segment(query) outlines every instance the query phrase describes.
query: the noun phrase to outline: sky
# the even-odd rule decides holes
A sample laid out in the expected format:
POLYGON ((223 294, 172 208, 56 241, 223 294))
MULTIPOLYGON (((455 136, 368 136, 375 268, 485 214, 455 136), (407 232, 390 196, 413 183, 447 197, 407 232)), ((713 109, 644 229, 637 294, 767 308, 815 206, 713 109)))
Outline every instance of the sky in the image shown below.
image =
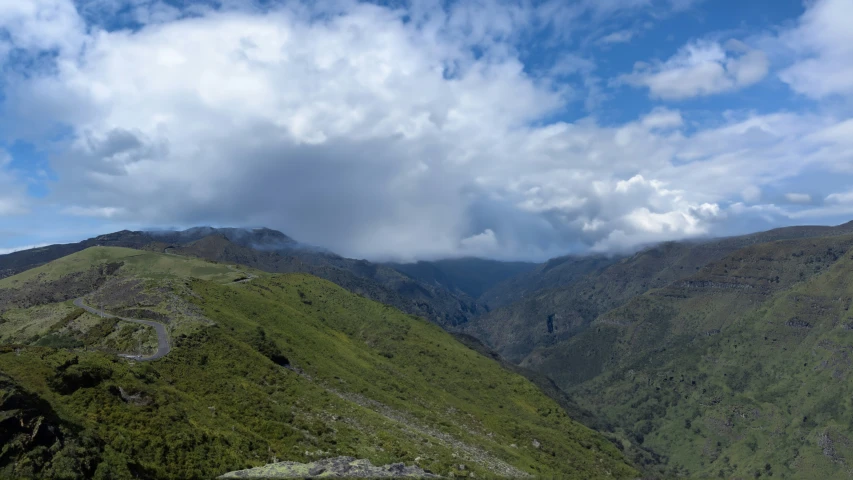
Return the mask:
POLYGON ((275 228, 300 241, 358 258, 405 261, 465 256, 533 260, 591 252, 627 252, 658 241, 739 234, 788 225, 845 223, 853 214, 853 0, 471 0, 300 1, 206 0, 0 0, 0 253, 36 245, 74 241, 121 229, 179 228, 201 225, 275 228))

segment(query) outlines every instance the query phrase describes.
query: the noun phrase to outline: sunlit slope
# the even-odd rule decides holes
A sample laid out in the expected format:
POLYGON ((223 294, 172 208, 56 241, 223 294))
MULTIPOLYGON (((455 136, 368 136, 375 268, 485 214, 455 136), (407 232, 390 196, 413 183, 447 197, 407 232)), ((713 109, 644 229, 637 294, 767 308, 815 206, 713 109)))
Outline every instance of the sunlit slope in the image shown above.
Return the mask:
POLYGON ((30 282, 46 283, 54 282, 70 275, 77 275, 105 265, 122 265, 122 274, 157 279, 166 277, 185 278, 199 278, 214 281, 227 282, 237 278, 241 275, 232 267, 222 264, 216 264, 197 259, 117 247, 92 247, 11 277, 0 279, 0 289, 18 288, 30 282))
MULTIPOLYGON (((45 403, 15 425, 36 427, 39 411, 49 407, 65 430, 65 437, 39 437, 42 450, 27 447, 28 429, 15 436, 17 452, 0 460, 0 476, 41 476, 62 470, 80 478, 209 478, 226 472, 284 460, 307 462, 340 454, 369 459, 376 465, 400 462, 419 465, 441 475, 458 474, 482 477, 536 475, 564 478, 630 478, 638 475, 622 458, 619 450, 597 433, 570 420, 558 406, 526 380, 464 346, 432 324, 352 294, 328 282, 306 275, 269 275, 238 284, 232 281, 244 275, 231 267, 165 255, 115 249, 96 249, 79 253, 92 259, 91 268, 120 262, 86 298, 102 305, 139 310, 105 289, 125 293, 127 284, 144 286, 139 298, 158 292, 181 299, 197 321, 196 327, 173 330, 173 349, 164 359, 149 363, 133 363, 102 351, 17 345, 0 347, 0 368, 9 378, 4 391, 22 391, 45 403), (74 451, 60 446, 73 441, 88 447, 74 451)), ((87 269, 85 262, 65 258, 24 279, 8 278, 19 285, 56 281, 87 269)), ((25 415, 4 404, 6 418, 25 415)), ((169 317, 171 310, 164 307, 154 312, 169 317)))

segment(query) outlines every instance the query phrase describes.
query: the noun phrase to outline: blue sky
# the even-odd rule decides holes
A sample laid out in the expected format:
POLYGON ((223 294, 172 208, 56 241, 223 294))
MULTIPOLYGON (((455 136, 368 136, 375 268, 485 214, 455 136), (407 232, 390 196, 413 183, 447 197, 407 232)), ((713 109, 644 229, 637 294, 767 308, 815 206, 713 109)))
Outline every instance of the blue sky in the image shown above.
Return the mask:
POLYGON ((406 260, 471 255, 508 259, 540 259, 568 253, 628 251, 655 241, 741 233, 793 224, 837 224, 853 219, 853 38, 846 19, 853 18, 853 0, 775 1, 628 0, 532 1, 287 1, 36 0, 0 4, 0 252, 45 243, 74 241, 115 230, 209 225, 274 227, 302 241, 361 258, 406 260))

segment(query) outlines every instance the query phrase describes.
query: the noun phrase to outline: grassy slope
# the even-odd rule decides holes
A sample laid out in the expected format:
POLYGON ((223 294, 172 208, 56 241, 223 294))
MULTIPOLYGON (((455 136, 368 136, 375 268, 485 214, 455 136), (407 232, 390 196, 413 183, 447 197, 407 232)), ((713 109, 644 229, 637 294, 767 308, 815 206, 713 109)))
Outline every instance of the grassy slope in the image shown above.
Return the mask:
POLYGON ((161 279, 169 277, 180 278, 194 277, 213 281, 226 282, 240 277, 240 273, 225 265, 215 264, 177 256, 168 256, 151 252, 146 252, 133 249, 116 247, 93 247, 8 278, 0 279, 0 289, 19 288, 32 281, 43 283, 57 280, 64 276, 89 269, 93 266, 113 262, 124 262, 123 270, 125 274, 151 279, 161 279))
MULTIPOLYGON (((697 477, 745 478, 759 475, 780 478, 845 478, 853 472, 853 408, 849 378, 853 364, 853 313, 849 310, 853 297, 851 237, 764 244, 743 250, 707 267, 693 278, 635 299, 626 306, 601 317, 575 343, 573 353, 559 361, 600 370, 586 373, 586 377, 601 373, 571 390, 581 404, 631 432, 637 441, 671 457, 670 464, 697 477)), ((564 377, 564 385, 582 377, 564 377)))
MULTIPOLYGON (((172 354, 158 362, 133 364, 104 353, 33 347, 1 349, 0 367, 19 387, 47 401, 63 421, 80 429, 79 437, 103 442, 95 477, 116 479, 138 475, 162 478, 204 478, 277 460, 309 461, 327 456, 350 455, 382 464, 400 461, 419 464, 441 474, 474 472, 479 476, 523 472, 564 478, 631 477, 637 473, 622 460, 619 451, 600 435, 576 423, 528 381, 462 345, 434 325, 354 295, 326 281, 305 275, 271 275, 243 285, 223 285, 220 281, 230 278, 226 267, 155 254, 127 257, 117 275, 145 274, 169 282, 176 275, 199 273, 216 281, 193 279, 183 293, 216 325, 176 334, 172 354), (283 368, 284 356, 295 368, 283 368), (466 464, 465 472, 455 470, 459 464, 466 464)), ((41 467, 56 468, 49 461, 29 458, 16 464, 0 461, 0 476, 25 476, 41 467)), ((83 252, 96 261, 115 260, 114 252, 83 252)))
POLYGON ((463 292, 452 292, 439 285, 422 283, 387 266, 310 250, 274 251, 260 251, 234 243, 221 235, 212 235, 186 245, 168 250, 173 253, 215 261, 241 264, 271 273, 307 273, 331 281, 350 291, 402 310, 431 320, 440 325, 451 326, 464 323, 483 308, 463 292))

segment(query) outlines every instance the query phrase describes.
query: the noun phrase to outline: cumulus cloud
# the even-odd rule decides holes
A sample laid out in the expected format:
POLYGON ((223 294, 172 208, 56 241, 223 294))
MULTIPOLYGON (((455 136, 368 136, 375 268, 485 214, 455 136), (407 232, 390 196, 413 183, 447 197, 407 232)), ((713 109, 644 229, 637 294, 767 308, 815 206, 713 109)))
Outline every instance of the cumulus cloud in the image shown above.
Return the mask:
POLYGON ((52 51, 62 55, 77 51, 84 40, 84 24, 77 14, 74 4, 66 0, 43 0, 11 1, 7 0, 0 3, 0 25, 5 35, 0 35, 0 65, 7 60, 7 55, 17 50, 33 53, 48 51, 52 51))
MULTIPOLYGON (((463 255, 540 259, 573 251, 625 251, 647 242, 711 234, 734 213, 751 208, 727 204, 733 196, 759 201, 761 187, 796 175, 806 167, 841 169, 850 147, 845 121, 815 115, 732 113, 712 128, 694 128, 680 111, 656 107, 632 121, 606 125, 592 117, 572 122, 552 120, 573 98, 553 78, 574 75, 589 78, 596 65, 579 55, 565 56, 543 75, 531 75, 510 40, 529 24, 543 21, 539 14, 520 7, 500 8, 488 2, 420 11, 345 2, 323 9, 296 4, 267 8, 203 9, 158 17, 134 14, 135 29, 108 30, 80 21, 78 13, 63 9, 72 41, 51 68, 7 79, 0 128, 23 138, 53 142, 51 164, 58 179, 48 200, 63 205, 64 214, 152 225, 264 225, 279 229, 303 242, 317 244, 354 257, 410 259, 463 255), (59 141, 42 119, 51 119, 62 131, 59 141)), ((765 75, 761 53, 738 44, 697 43, 647 72, 682 71, 649 86, 654 96, 680 98, 723 91, 756 82, 765 75), (721 73, 707 81, 700 73, 716 65, 721 73)), ((597 9, 626 2, 590 2, 597 9)))
POLYGON ((770 66, 767 57, 762 51, 750 49, 740 41, 728 41, 725 46, 717 42, 698 41, 686 45, 671 58, 663 62, 659 61, 649 64, 641 62, 636 65, 633 72, 619 77, 618 81, 629 85, 648 88, 652 97, 668 100, 681 100, 692 97, 712 95, 745 87, 756 83, 765 77, 770 66))
POLYGON ((833 95, 850 95, 853 91, 853 32, 850 26, 850 20, 853 16, 853 3, 848 0, 819 0, 813 3, 801 18, 797 27, 782 34, 781 40, 798 58, 795 62, 780 73, 780 78, 796 91, 807 96, 820 99, 833 95))

